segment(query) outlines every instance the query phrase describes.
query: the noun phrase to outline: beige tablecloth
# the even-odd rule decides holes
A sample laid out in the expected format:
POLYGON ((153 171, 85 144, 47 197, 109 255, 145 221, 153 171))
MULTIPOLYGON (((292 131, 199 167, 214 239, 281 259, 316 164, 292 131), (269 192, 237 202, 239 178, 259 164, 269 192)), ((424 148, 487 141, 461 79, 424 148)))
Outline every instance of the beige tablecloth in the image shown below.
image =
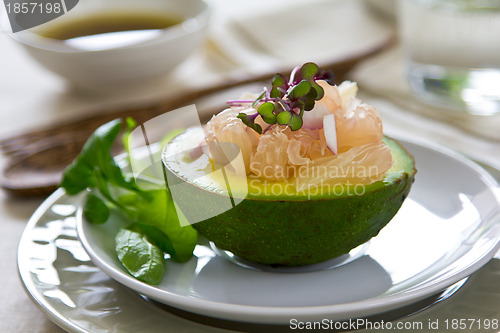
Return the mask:
MULTIPOLYGON (((311 60, 321 61, 330 57, 342 56, 345 50, 360 48, 376 38, 384 38, 395 32, 390 22, 373 21, 360 1, 334 0, 323 2, 301 0, 291 1, 250 1, 229 3, 222 0, 213 0, 214 16, 211 37, 204 47, 154 90, 136 91, 113 95, 92 95, 75 92, 61 79, 41 68, 30 58, 5 34, 0 32, 0 137, 7 136, 56 121, 72 119, 98 107, 138 103, 165 98, 184 88, 194 88, 218 82, 226 77, 246 72, 258 72, 279 65, 311 60), (287 26, 272 27, 271 13, 292 22, 300 22, 303 29, 296 30, 294 34, 287 34, 287 26), (325 20, 334 15, 339 18, 326 24, 325 20), (189 80, 193 73, 197 74, 197 81, 189 80), (309 34, 310 29, 316 30, 317 34, 309 34)), ((405 82, 403 57, 398 46, 360 66, 352 75, 359 83, 363 98, 381 111, 386 130, 397 135, 418 135, 454 148, 478 160, 500 168, 500 127, 498 118, 478 119, 461 115, 445 116, 436 109, 427 107, 414 99, 405 82)), ((26 295, 17 275, 16 260, 17 244, 27 221, 42 199, 28 199, 11 198, 0 191, 0 280, 2 291, 0 306, 0 332, 56 332, 60 330, 45 317, 26 295)), ((406 320, 410 321, 461 318, 500 318, 500 260, 494 259, 475 275, 472 280, 460 294, 441 304, 406 320)))

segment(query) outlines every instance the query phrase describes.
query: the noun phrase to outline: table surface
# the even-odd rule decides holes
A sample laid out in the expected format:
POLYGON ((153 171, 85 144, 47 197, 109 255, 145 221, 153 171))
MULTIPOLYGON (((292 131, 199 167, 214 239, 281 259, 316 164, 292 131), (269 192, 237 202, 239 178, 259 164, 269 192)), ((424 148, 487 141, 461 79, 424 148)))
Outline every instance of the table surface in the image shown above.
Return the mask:
MULTIPOLYGON (((6 34, 0 31, 0 138, 63 120, 79 117, 93 109, 164 99, 174 92, 171 82, 176 82, 179 89, 188 86, 194 88, 219 81, 229 74, 254 71, 252 54, 244 59, 238 54, 236 61, 227 61, 232 55, 220 56, 225 50, 223 43, 215 47, 219 27, 215 26, 212 32, 212 39, 199 51, 155 89, 112 95, 84 93, 73 89, 62 79, 40 67, 6 34), (194 83, 187 80, 186 69, 198 71, 200 79, 194 83)), ((392 133, 415 134, 454 148, 479 160, 500 168, 500 142, 495 137, 495 130, 483 131, 482 135, 477 135, 477 126, 467 118, 459 117, 443 122, 443 117, 428 117, 428 108, 417 103, 407 111, 401 102, 412 98, 404 82, 401 50, 396 46, 387 52, 360 66, 352 73, 352 77, 364 88, 363 97, 378 108, 382 115, 386 129, 392 133)), ((16 255, 18 243, 27 221, 44 198, 29 199, 13 198, 0 190, 0 279, 2 287, 2 301, 0 305, 0 332, 57 332, 62 330, 56 326, 36 307, 25 293, 17 273, 16 255)), ((244 2, 239 6, 221 6, 221 0, 214 1, 215 17, 230 16, 241 17, 250 8, 254 10, 265 2, 261 0, 256 2, 244 2)), ((489 291, 497 295, 496 299, 490 303, 497 307, 493 315, 500 313, 500 287, 489 291)), ((270 67, 279 62, 279 57, 264 59, 258 58, 263 67, 270 67)), ((489 270, 485 274, 490 274, 491 270, 499 271, 499 259, 493 259, 483 270, 489 270)), ((485 278, 480 276, 471 288, 480 288, 485 278)), ((284 1, 279 0, 273 6, 283 5, 284 1)), ((394 28, 389 24, 387 30, 394 28)))

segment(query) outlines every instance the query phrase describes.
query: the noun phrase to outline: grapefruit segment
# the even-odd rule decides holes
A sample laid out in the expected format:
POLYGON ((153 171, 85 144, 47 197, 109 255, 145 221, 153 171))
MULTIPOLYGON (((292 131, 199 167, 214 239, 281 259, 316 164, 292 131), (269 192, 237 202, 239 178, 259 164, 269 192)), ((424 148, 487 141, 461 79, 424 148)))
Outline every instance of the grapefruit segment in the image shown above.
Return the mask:
POLYGON ((308 165, 302 166, 296 174, 294 182, 298 190, 310 189, 311 187, 318 186, 335 185, 339 184, 352 185, 360 184, 365 185, 370 184, 383 178, 387 171, 392 167, 393 161, 390 148, 385 144, 381 142, 379 143, 371 143, 366 145, 353 148, 347 152, 333 156, 320 158, 313 161, 308 165))
MULTIPOLYGON (((245 168, 248 174, 250 160, 254 150, 257 145, 259 135, 254 131, 245 125, 243 123, 237 116, 239 112, 233 109, 229 108, 212 117, 205 127, 206 141, 210 149, 211 157, 217 162, 217 157, 224 153, 218 148, 220 143, 232 143, 237 145, 240 149, 245 164, 245 168)), ((219 163, 224 164, 224 160, 222 159, 219 163)))
POLYGON ((251 172, 261 178, 272 181, 287 179, 286 173, 288 160, 287 148, 288 150, 288 136, 283 132, 285 126, 276 126, 261 136, 254 155, 252 156, 250 164, 250 172, 251 172))
POLYGON ((339 153, 345 152, 354 147, 361 146, 370 143, 374 143, 381 142, 383 137, 383 129, 381 120, 379 115, 375 108, 367 104, 362 103, 357 99, 352 96, 344 109, 336 112, 335 116, 337 124, 338 149, 339 153))

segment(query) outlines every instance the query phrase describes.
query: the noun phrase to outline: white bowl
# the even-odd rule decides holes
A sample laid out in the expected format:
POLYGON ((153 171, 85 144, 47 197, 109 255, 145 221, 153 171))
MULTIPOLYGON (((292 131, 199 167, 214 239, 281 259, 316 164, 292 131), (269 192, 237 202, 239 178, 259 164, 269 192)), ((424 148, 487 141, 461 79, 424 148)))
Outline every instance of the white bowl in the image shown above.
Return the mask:
MULTIPOLYGON (((23 45, 30 55, 46 68, 63 77, 78 87, 93 90, 103 90, 123 87, 138 86, 159 79, 171 71, 191 54, 203 42, 209 17, 209 6, 202 0, 108 0, 94 1, 82 1, 73 9, 66 14, 55 20, 35 28, 15 33, 10 33, 12 37, 23 45), (133 41, 128 39, 121 43, 90 48, 40 36, 35 32, 39 29, 62 20, 68 20, 88 14, 106 11, 135 11, 159 13, 180 17, 183 21, 179 24, 160 30, 156 33, 141 39, 133 41)), ((6 26, 6 16, 2 19, 5 31, 11 31, 10 27, 6 26)))

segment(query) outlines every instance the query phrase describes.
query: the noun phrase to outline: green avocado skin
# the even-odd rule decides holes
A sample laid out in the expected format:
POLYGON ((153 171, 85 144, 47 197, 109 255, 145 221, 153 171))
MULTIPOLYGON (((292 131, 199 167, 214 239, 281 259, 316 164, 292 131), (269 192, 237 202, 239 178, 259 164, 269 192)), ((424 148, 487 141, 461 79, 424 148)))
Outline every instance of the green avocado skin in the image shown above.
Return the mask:
POLYGON ((281 201, 246 199, 231 209, 221 214, 193 225, 200 233, 215 243, 218 248, 228 250, 243 259, 264 264, 287 266, 301 266, 325 261, 349 252, 353 248, 366 242, 377 234, 395 215, 408 195, 414 177, 405 173, 390 186, 386 186, 362 196, 337 197, 329 199, 321 199, 305 201, 281 201))
POLYGON ((187 185, 183 194, 176 203, 186 216, 214 211, 215 216, 194 224, 194 228, 221 249, 231 251, 234 255, 252 262, 281 266, 299 266, 322 262, 339 256, 366 242, 376 235, 397 213, 410 191, 416 171, 413 157, 396 141, 385 137, 385 142, 390 146, 395 160, 402 162, 396 174, 385 178, 381 181, 368 185, 363 195, 352 194, 311 196, 310 200, 297 198, 291 200, 281 196, 248 196, 232 208, 219 214, 220 209, 228 200, 227 196, 198 186, 184 179, 179 175, 170 171, 167 162, 166 169, 179 182, 187 185))

